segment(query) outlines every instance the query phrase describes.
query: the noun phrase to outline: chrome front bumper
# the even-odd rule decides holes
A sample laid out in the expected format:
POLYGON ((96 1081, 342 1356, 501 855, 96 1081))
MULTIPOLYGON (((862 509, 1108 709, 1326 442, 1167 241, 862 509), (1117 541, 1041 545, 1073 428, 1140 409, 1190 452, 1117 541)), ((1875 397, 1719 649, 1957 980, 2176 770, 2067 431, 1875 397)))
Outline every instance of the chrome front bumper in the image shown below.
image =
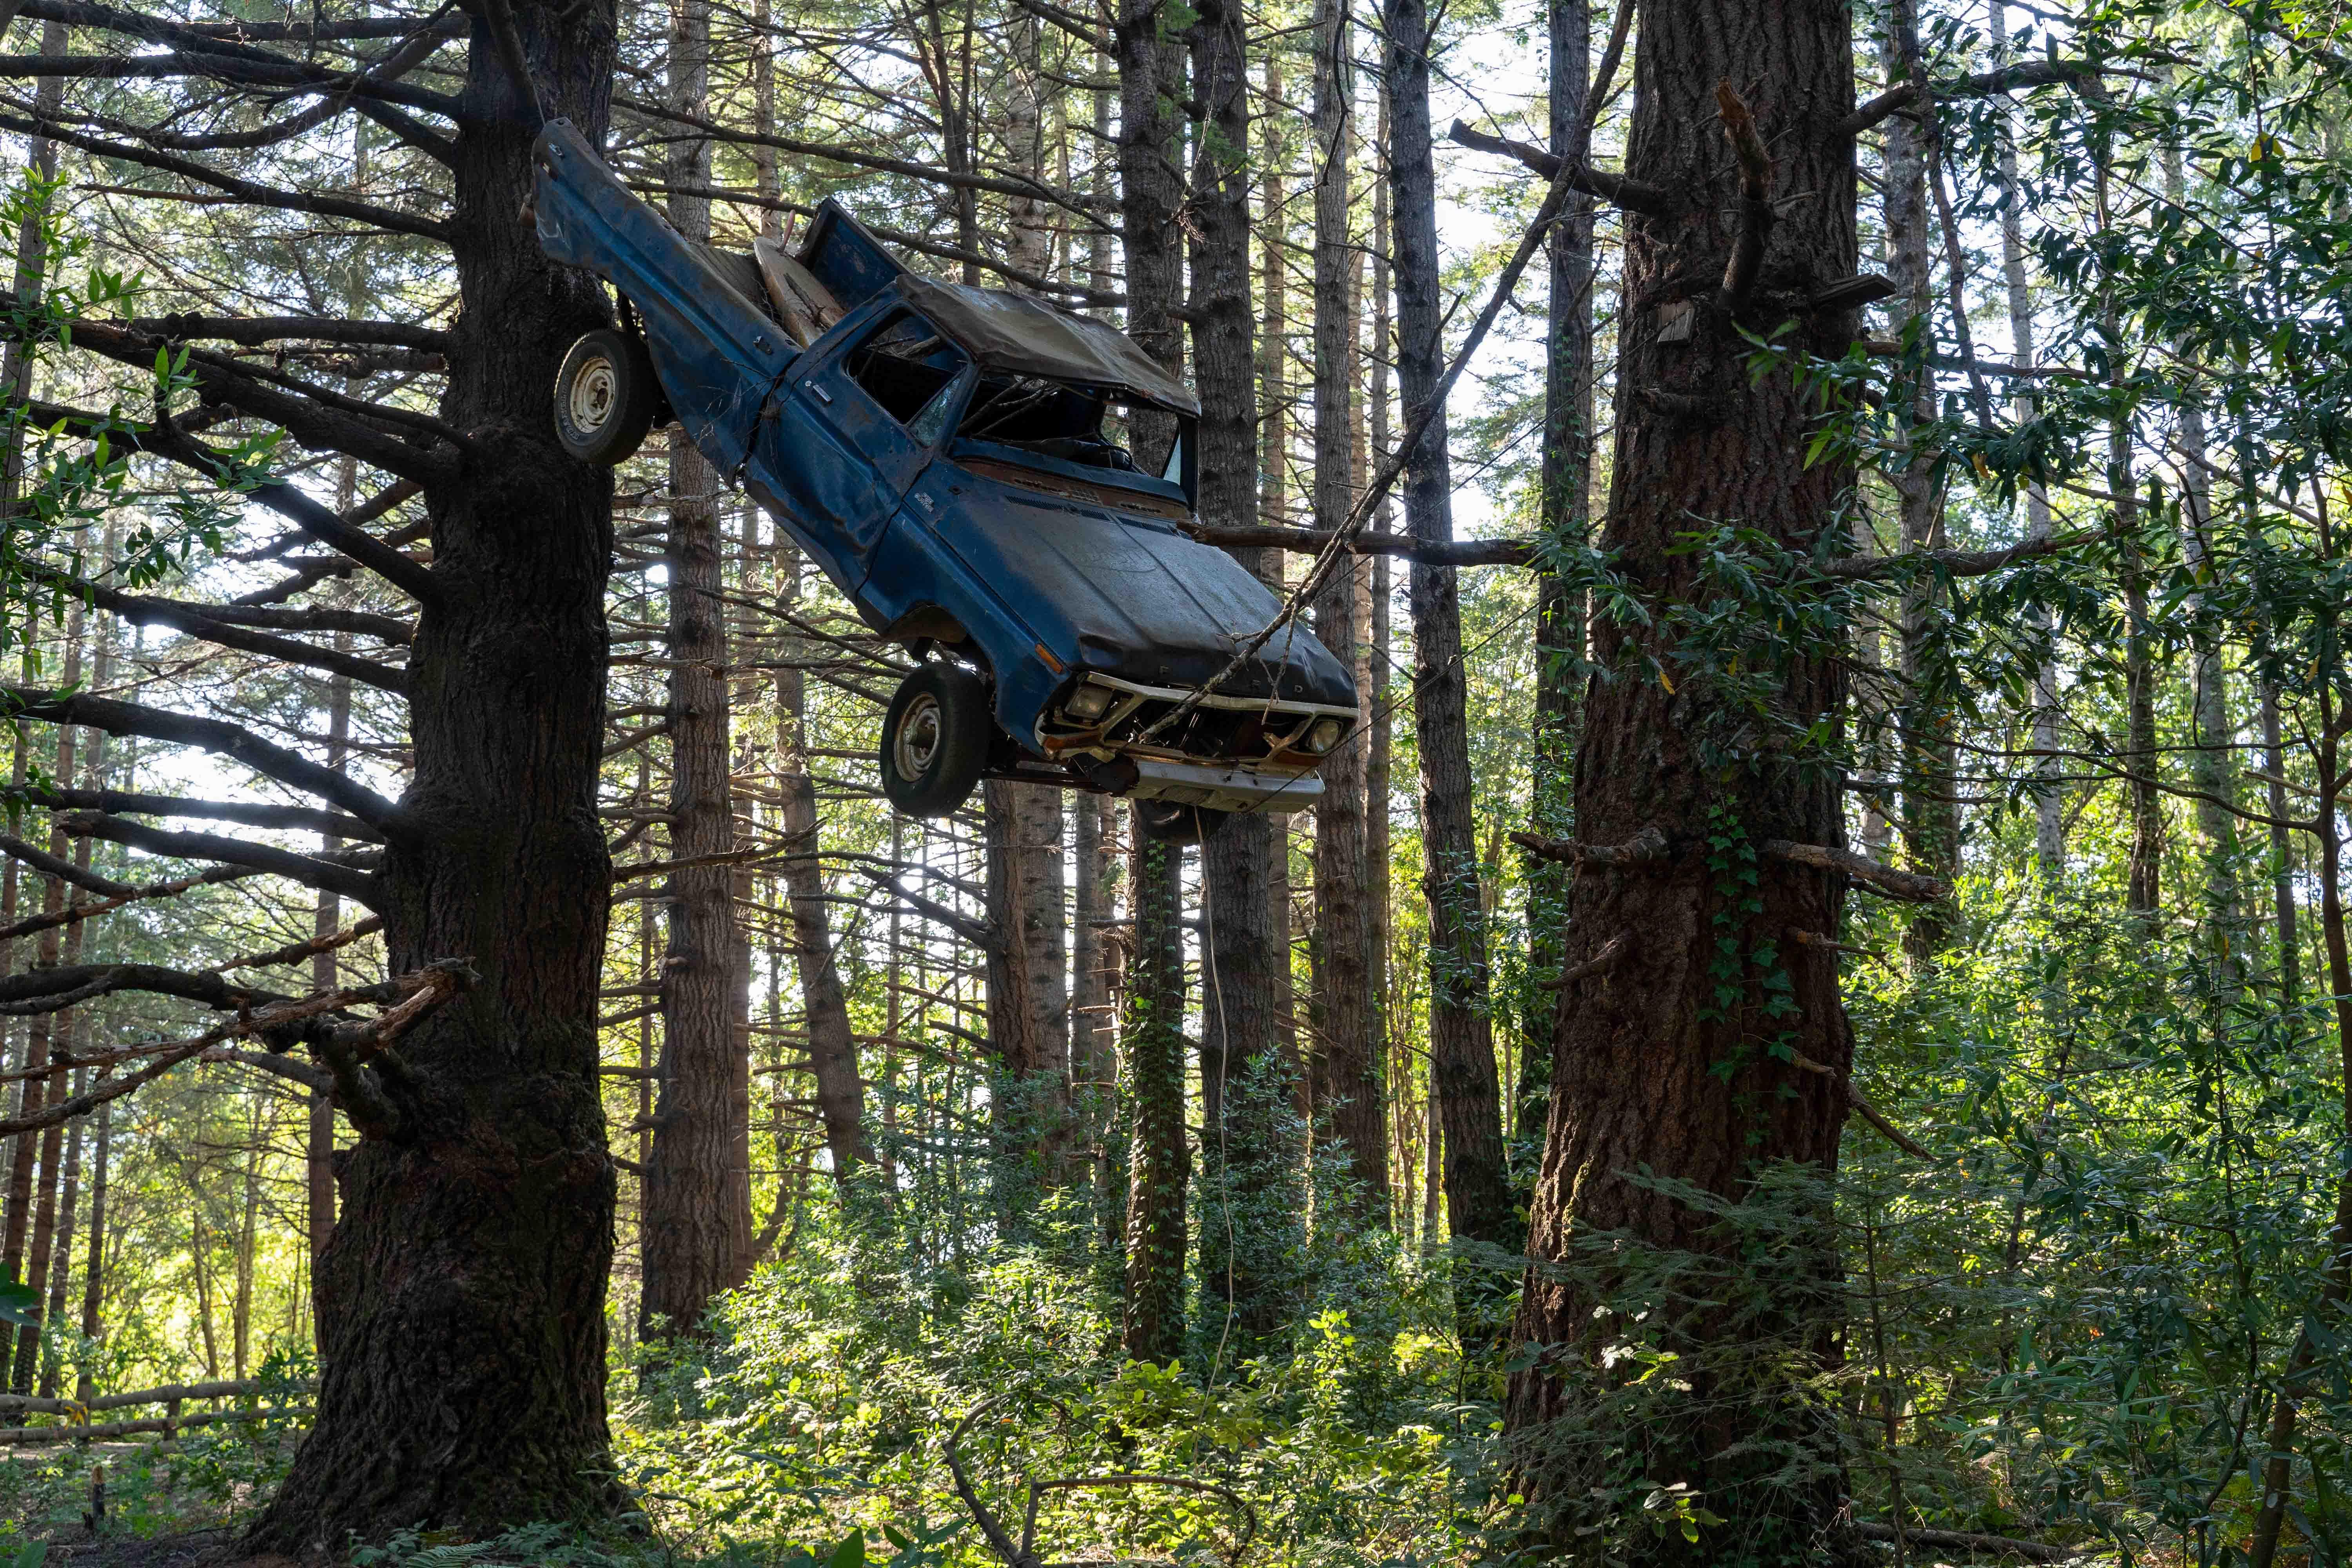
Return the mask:
POLYGON ((1279 772, 1239 765, 1223 766, 1131 757, 1139 777, 1128 794, 1138 799, 1152 799, 1218 811, 1288 813, 1310 809, 1318 803, 1325 790, 1320 776, 1311 772, 1279 772))

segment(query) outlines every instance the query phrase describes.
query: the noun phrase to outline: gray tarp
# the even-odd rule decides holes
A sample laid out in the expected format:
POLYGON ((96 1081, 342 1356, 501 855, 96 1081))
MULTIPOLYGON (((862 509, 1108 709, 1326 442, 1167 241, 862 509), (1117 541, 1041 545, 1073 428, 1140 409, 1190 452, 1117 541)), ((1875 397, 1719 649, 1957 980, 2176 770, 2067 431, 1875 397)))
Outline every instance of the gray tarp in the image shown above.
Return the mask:
POLYGON ((986 369, 1108 388, 1179 414, 1197 416, 1202 409, 1196 395, 1153 362, 1129 337, 1107 324, 1067 313, 1033 299, 908 275, 896 285, 909 302, 986 369))

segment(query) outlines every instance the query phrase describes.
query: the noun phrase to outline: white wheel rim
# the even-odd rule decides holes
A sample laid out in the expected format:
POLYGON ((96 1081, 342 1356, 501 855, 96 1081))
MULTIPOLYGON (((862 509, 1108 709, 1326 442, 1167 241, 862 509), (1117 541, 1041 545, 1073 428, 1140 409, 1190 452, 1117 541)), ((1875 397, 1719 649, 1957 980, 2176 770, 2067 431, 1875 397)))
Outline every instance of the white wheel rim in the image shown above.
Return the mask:
POLYGON ((943 742, 943 714, 937 698, 929 692, 918 693, 910 701, 897 728, 893 741, 893 760, 899 775, 911 782, 921 779, 931 766, 943 742))
POLYGON ((611 360, 600 356, 586 361, 573 376, 569 392, 569 415, 575 428, 585 434, 600 430, 611 417, 618 398, 618 374, 611 360))

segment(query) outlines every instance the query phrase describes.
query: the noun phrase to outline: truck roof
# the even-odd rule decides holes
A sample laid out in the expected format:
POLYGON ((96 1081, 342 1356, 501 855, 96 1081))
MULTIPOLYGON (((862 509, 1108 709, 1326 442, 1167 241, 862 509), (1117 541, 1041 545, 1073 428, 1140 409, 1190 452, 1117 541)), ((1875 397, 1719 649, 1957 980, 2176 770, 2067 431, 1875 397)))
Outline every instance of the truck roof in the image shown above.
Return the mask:
POLYGON ((1188 416, 1198 416, 1202 406, 1192 390, 1152 361, 1131 338, 1107 323, 1071 312, 1032 296, 938 280, 914 273, 880 244, 837 200, 828 197, 820 205, 796 258, 846 311, 893 288, 983 369, 1011 375, 1035 376, 1104 389, 1137 402, 1188 416))

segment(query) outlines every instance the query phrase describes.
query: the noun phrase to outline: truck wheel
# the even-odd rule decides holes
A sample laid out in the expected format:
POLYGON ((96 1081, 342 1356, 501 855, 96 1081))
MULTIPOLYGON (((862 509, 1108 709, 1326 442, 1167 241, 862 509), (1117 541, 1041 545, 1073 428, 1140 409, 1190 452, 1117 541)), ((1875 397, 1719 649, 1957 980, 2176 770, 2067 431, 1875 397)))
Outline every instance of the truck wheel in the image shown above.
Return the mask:
POLYGON ((552 405, 556 434, 568 453, 584 462, 610 468, 636 452, 650 430, 661 390, 648 354, 640 340, 614 329, 597 329, 581 336, 567 353, 555 381, 552 405))
POLYGON ((1229 816, 1228 812, 1152 800, 1134 801, 1135 822, 1144 837, 1157 842, 1179 846, 1201 844, 1215 833, 1229 816))
POLYGON ((986 763, 994 725, 985 684, 978 675, 954 664, 929 660, 904 679, 892 700, 884 721, 879 748, 879 767, 884 793, 898 811, 915 817, 940 817, 951 814, 968 799, 986 763))

